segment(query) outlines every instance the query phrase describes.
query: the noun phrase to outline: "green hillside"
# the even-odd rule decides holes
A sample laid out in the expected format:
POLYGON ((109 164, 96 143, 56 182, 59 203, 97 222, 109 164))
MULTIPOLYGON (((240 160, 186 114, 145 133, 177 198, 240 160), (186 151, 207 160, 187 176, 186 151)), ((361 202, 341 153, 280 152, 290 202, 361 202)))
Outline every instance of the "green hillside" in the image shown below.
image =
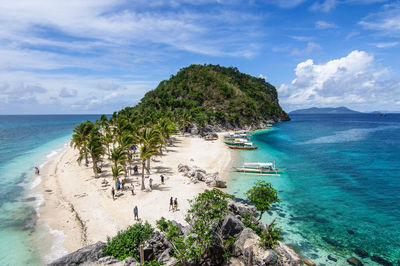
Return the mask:
POLYGON ((238 68, 228 67, 222 67, 218 65, 189 65, 191 66, 181 69, 176 75, 172 75, 170 79, 160 82, 157 88, 145 94, 141 101, 132 111, 137 111, 140 113, 163 113, 173 117, 179 117, 194 123, 198 126, 211 125, 217 125, 226 128, 240 128, 246 126, 253 126, 257 127, 264 122, 271 120, 278 122, 291 119, 279 106, 277 92, 274 86, 268 83, 264 79, 255 77, 239 72, 238 68))

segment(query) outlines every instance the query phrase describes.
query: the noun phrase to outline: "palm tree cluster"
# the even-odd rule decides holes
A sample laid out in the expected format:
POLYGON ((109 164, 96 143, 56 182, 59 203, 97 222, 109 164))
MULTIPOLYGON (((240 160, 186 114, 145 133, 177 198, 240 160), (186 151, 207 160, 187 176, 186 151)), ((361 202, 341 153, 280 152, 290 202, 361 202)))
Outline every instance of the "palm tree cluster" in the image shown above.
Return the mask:
POLYGON ((162 152, 171 141, 171 135, 175 133, 177 127, 173 120, 166 116, 145 114, 140 115, 137 111, 129 108, 125 108, 118 113, 114 113, 109 119, 106 115, 103 115, 94 123, 90 121, 83 122, 74 128, 71 142, 71 146, 79 151, 78 165, 84 160, 87 167, 91 161, 94 175, 97 179, 98 174, 102 172, 103 163, 107 158, 111 163, 111 172, 115 183, 117 183, 118 178, 122 176, 127 176, 132 168, 133 161, 137 150, 139 155, 142 167, 142 175, 141 190, 145 189, 144 181, 145 177, 145 171, 150 175, 150 163, 153 156, 162 154, 162 152))

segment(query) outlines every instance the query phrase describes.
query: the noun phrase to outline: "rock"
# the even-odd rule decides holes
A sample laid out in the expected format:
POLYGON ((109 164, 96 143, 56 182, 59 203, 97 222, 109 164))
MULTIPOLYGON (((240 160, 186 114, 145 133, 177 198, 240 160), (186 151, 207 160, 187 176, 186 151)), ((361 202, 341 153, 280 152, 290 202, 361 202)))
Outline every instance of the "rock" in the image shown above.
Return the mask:
POLYGON ((244 228, 244 226, 242 222, 234 216, 230 214, 228 215, 226 215, 223 221, 220 231, 222 235, 223 239, 228 239, 230 236, 235 237, 240 233, 241 233, 244 228))
POLYGON ((195 184, 199 182, 199 180, 195 177, 193 177, 190 179, 191 183, 195 184))
POLYGON ((116 263, 121 264, 120 261, 116 260, 114 257, 110 256, 105 256, 107 257, 103 257, 99 259, 96 263, 96 264, 103 265, 107 265, 116 264, 118 264, 116 263))
POLYGON ((49 264, 47 265, 51 266, 64 265, 81 264, 87 262, 93 262, 98 261, 102 256, 103 258, 103 250, 102 250, 106 245, 106 243, 102 242, 97 242, 97 243, 90 245, 84 247, 74 252, 60 258, 56 260, 49 264))
POLYGON ((243 254, 245 249, 250 246, 255 245, 257 245, 260 239, 260 238, 252 229, 248 228, 244 228, 237 238, 234 244, 234 252, 233 250, 234 255, 239 256, 243 254))
POLYGON ((244 264, 251 266, 247 263, 249 262, 250 255, 252 255, 251 260, 252 258, 252 263, 251 265, 256 265, 260 266, 263 265, 268 265, 275 266, 277 262, 278 258, 275 253, 271 250, 266 250, 262 248, 258 245, 254 245, 247 247, 244 251, 243 258, 244 264))
POLYGON ((330 255, 328 255, 328 260, 332 260, 330 261, 338 262, 336 261, 338 260, 330 255))
POLYGON ((301 260, 298 254, 297 254, 290 248, 284 244, 282 242, 278 241, 276 246, 275 247, 275 252, 276 250, 278 256, 282 261, 283 265, 292 265, 294 266, 301 265, 301 260))
POLYGON ((322 240, 323 240, 327 243, 331 245, 336 247, 343 248, 343 245, 342 245, 338 242, 334 240, 324 236, 323 238, 322 236, 322 240))
POLYGON ((171 260, 171 258, 170 254, 172 250, 173 249, 169 248, 165 250, 164 251, 159 257, 157 261, 162 263, 164 264, 171 260))
POLYGON ((125 259, 122 262, 124 266, 134 266, 138 265, 138 266, 141 264, 137 262, 136 259, 132 258, 133 257, 129 257, 125 259))
POLYGON ((355 254, 357 254, 359 257, 364 258, 369 257, 369 254, 365 251, 361 249, 357 248, 353 250, 355 254))
POLYGON ((349 258, 348 257, 347 261, 350 265, 357 266, 363 266, 363 265, 357 258, 353 257, 349 258))
POLYGON ((386 260, 379 256, 375 255, 374 255, 370 257, 372 261, 377 262, 379 264, 387 266, 392 266, 394 265, 390 262, 386 260))
POLYGON ((316 264, 312 261, 308 259, 304 260, 303 259, 304 264, 308 265, 309 266, 315 266, 316 264))
POLYGON ((347 231, 349 235, 350 233, 352 235, 356 233, 352 230, 348 229, 347 231))

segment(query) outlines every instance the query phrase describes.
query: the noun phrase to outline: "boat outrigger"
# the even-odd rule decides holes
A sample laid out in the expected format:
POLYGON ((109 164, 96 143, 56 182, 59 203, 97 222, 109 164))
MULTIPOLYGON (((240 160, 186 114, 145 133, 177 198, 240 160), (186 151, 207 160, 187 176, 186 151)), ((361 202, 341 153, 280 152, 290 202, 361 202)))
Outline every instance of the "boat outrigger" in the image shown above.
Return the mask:
POLYGON ((235 170, 239 172, 251 173, 264 174, 277 174, 281 173, 285 169, 277 169, 276 167, 276 163, 266 162, 268 163, 244 163, 242 167, 234 167, 235 170))

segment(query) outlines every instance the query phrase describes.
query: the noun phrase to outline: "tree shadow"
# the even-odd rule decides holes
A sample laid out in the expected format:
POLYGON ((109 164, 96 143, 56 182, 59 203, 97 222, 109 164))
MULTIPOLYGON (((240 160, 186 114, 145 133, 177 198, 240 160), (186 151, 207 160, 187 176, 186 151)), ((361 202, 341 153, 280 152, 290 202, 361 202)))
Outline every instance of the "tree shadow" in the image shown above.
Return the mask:
POLYGON ((172 174, 173 172, 172 173, 172 168, 170 167, 157 166, 153 167, 153 170, 155 170, 155 174, 172 174))

